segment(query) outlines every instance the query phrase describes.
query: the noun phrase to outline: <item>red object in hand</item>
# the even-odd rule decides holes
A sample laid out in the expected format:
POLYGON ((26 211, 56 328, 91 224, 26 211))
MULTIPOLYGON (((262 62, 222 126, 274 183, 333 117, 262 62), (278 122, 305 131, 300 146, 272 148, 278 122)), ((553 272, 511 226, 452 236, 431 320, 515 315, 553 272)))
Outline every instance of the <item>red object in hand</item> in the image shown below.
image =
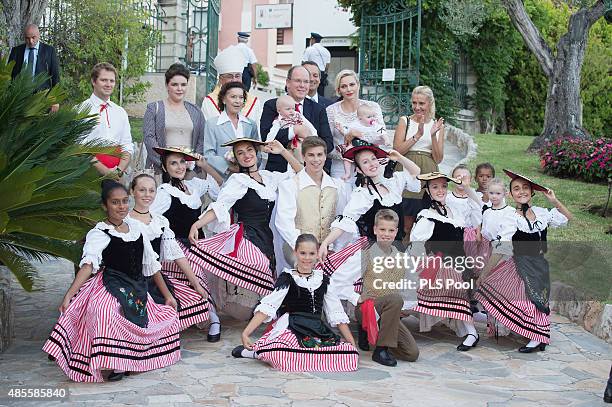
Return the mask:
MULTIPOLYGON (((119 165, 120 161, 120 158, 115 156, 103 154, 96 154, 95 156, 98 161, 108 168, 113 168, 119 165)), ((117 152, 121 152, 121 148, 117 148, 117 152)))
POLYGON ((379 329, 378 324, 376 318, 376 313, 374 305, 374 300, 368 299, 361 304, 362 322, 362 327, 367 333, 368 339, 368 343, 372 345, 376 344, 378 337, 379 329))

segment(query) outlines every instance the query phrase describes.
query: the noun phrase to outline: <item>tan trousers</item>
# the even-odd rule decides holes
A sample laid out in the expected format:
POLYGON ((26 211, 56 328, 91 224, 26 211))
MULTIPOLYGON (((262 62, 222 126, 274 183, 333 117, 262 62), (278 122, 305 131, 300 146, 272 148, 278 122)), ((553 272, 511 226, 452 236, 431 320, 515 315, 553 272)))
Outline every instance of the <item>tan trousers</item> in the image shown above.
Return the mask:
MULTIPOLYGON (((406 326, 401 322, 401 311, 403 304, 403 298, 398 294, 388 294, 374 300, 374 305, 376 310, 380 317, 379 322, 379 332, 376 346, 387 347, 394 357, 398 359, 412 362, 417 360, 419 355, 418 347, 412 335, 406 326)), ((362 319, 361 307, 359 305, 355 310, 356 319, 361 325, 362 319)))

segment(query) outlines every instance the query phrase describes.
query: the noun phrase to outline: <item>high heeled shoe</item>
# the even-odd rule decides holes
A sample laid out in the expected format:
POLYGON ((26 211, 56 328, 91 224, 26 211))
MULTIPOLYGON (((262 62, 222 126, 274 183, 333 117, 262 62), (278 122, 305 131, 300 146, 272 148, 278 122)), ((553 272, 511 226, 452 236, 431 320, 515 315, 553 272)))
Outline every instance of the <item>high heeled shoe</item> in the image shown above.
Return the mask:
POLYGON ((518 349, 518 352, 523 353, 531 353, 540 351, 544 351, 546 347, 546 345, 547 344, 541 343, 537 346, 533 347, 523 346, 518 349))
POLYGON ((479 340, 479 334, 478 336, 473 334, 468 334, 463 338, 463 342, 457 346, 457 350, 460 351, 468 351, 473 348, 478 344, 479 340), (468 336, 472 336, 476 338, 475 342, 471 345, 465 345, 464 343, 468 336))

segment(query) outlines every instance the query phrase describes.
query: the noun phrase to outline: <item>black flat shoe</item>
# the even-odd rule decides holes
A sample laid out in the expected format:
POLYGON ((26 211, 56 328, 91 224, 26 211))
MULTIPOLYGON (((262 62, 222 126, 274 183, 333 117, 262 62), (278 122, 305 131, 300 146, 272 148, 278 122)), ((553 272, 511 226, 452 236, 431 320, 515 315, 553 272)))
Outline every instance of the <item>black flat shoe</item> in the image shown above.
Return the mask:
POLYGON ((397 365, 397 361, 388 351, 386 347, 376 347, 374 351, 372 356, 372 360, 380 364, 387 366, 393 367, 397 365))
POLYGON ((467 337, 468 336, 472 336, 476 338, 476 341, 471 345, 466 345, 462 343, 461 344, 457 346, 457 350, 460 351, 468 351, 473 348, 478 344, 479 340, 479 336, 476 336, 472 334, 467 334, 463 339, 464 342, 467 337))
POLYGON ((538 346, 534 347, 530 347, 524 346, 518 349, 518 352, 523 353, 531 353, 540 351, 544 351, 546 347, 546 344, 542 343, 541 342, 538 346))
POLYGON ((240 346, 237 346, 232 350, 231 355, 235 358, 243 358, 242 353, 242 351, 246 348, 242 345, 238 345, 240 346))
POLYGON ((361 326, 358 326, 358 346, 361 350, 365 351, 369 351, 370 347, 368 342, 367 333, 361 326))
POLYGON ((612 383, 608 382, 606 389, 604 393, 603 399, 605 403, 612 403, 612 383))
POLYGON ((49 354, 48 356, 48 360, 53 362, 56 361, 56 358, 49 354))
MULTIPOLYGON (((219 332, 218 334, 210 335, 212 334, 207 334, 207 341, 210 342, 217 342, 219 341, 221 337, 221 333, 219 332)), ((211 325, 216 324, 220 325, 220 323, 218 322, 212 322, 211 325)), ((210 331, 210 328, 209 329, 210 331)))
POLYGON ((122 380, 124 376, 129 376, 129 372, 114 372, 114 371, 110 373, 107 379, 109 381, 115 382, 118 381, 122 380))

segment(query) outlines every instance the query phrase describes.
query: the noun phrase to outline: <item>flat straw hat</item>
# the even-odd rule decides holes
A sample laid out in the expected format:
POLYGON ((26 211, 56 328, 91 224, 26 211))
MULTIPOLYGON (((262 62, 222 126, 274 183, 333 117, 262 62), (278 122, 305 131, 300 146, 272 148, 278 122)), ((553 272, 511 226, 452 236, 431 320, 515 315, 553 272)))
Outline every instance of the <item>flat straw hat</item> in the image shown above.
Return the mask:
POLYGON ((179 153, 184 155, 186 161, 196 161, 200 158, 190 148, 179 146, 171 146, 167 147, 153 147, 153 150, 157 152, 158 154, 163 155, 170 153, 179 153))
POLYGON ((250 142, 254 144, 256 146, 261 146, 266 144, 266 142, 245 137, 241 137, 233 140, 231 140, 221 145, 223 147, 229 147, 241 142, 250 142))
POLYGON ((451 177, 439 172, 435 171, 436 172, 432 172, 424 174, 417 175, 417 177, 416 178, 422 181, 429 181, 434 180, 439 178, 443 178, 449 181, 453 182, 457 184, 461 184, 462 180, 457 178, 451 177))
POLYGON ((376 158, 380 159, 388 157, 388 153, 380 148, 365 141, 356 139, 352 142, 356 145, 347 150, 343 155, 343 158, 353 161, 355 160, 355 155, 360 152, 366 150, 371 151, 375 154, 376 158))
POLYGON ((533 181, 527 177, 519 174, 507 169, 503 169, 504 173, 509 176, 511 180, 518 179, 522 179, 530 183, 531 187, 535 191, 547 192, 549 189, 533 181))

